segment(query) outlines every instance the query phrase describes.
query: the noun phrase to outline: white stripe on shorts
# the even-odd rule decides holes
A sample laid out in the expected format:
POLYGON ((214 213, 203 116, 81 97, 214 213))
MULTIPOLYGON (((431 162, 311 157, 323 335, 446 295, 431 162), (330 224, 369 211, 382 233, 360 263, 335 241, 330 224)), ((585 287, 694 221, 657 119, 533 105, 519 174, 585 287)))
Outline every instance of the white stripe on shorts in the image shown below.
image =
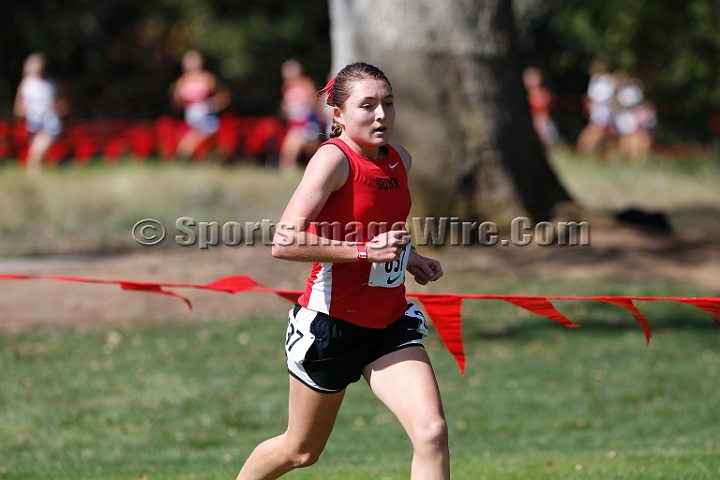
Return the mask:
POLYGON ((316 390, 329 393, 338 393, 334 390, 328 389, 320 386, 315 383, 310 377, 305 370, 302 364, 293 361, 289 359, 287 361, 288 369, 290 373, 298 378, 301 382, 310 387, 316 390))
POLYGON ((404 343, 397 346, 397 349, 401 349, 399 348, 402 347, 413 345, 416 345, 423 346, 423 343, 421 339, 416 339, 418 340, 412 340, 404 343))

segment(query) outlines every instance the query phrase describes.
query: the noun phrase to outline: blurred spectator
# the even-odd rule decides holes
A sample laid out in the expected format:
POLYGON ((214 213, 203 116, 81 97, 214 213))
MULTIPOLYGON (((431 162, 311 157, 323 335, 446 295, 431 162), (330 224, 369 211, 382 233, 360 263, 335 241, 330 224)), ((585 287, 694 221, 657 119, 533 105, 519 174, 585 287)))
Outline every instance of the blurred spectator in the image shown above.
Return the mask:
POLYGON ((528 101, 530 108, 534 129, 538 137, 547 148, 558 140, 558 132, 555 124, 549 114, 552 101, 552 96, 550 92, 543 84, 543 78, 541 72, 537 69, 533 67, 527 67, 523 73, 523 80, 528 96, 528 101))
POLYGON ((625 72, 616 72, 616 86, 615 101, 613 113, 615 126, 618 136, 618 147, 620 154, 636 162, 646 162, 652 145, 652 137, 651 130, 656 126, 656 112, 654 106, 644 99, 643 85, 638 78, 630 78, 625 72))
POLYGON ((590 78, 584 104, 588 118, 588 124, 581 132, 577 141, 577 150, 582 153, 590 153, 594 152, 600 141, 612 134, 614 129, 613 120, 613 110, 616 81, 614 76, 608 72, 607 67, 602 61, 594 61, 590 67, 590 78))
POLYGON ((588 116, 588 125, 581 131, 577 144, 577 150, 582 153, 592 153, 597 149, 601 141, 606 140, 605 151, 606 157, 613 156, 616 152, 636 162, 643 162, 647 160, 652 144, 652 131, 656 124, 656 110, 653 104, 644 98, 643 86, 639 79, 630 77, 624 70, 609 73, 605 64, 600 61, 594 61, 590 68, 590 80, 585 104, 588 116))
POLYGON ((190 129, 180 140, 177 148, 178 156, 185 158, 190 158, 202 143, 214 135, 219 130, 219 120, 218 113, 229 105, 231 97, 229 90, 220 84, 214 75, 205 69, 202 54, 196 50, 190 50, 183 55, 182 64, 183 73, 179 79, 169 87, 173 104, 178 107, 184 107, 185 120, 190 129))
POLYGON ((316 94, 316 86, 311 78, 304 74, 302 65, 296 60, 288 59, 282 64, 281 73, 283 79, 281 112, 287 123, 287 132, 281 146, 279 165, 282 170, 292 170, 298 167, 301 156, 309 158, 314 154, 324 137, 320 118, 321 114, 319 103, 316 94))
POLYGON ((23 66, 22 79, 18 87, 14 105, 14 112, 16 116, 25 119, 27 131, 32 135, 27 156, 27 167, 29 172, 36 172, 40 170, 43 160, 55 139, 59 137, 62 130, 60 117, 68 114, 68 103, 56 82, 46 76, 46 57, 40 53, 33 53, 27 57, 23 66))

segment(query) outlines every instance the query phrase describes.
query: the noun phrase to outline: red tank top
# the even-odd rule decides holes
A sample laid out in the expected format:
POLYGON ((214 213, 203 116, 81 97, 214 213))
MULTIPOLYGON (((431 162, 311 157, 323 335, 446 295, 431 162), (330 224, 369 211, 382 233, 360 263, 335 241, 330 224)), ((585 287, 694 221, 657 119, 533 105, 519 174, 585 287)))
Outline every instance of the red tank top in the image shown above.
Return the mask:
POLYGON ((208 72, 203 72, 197 75, 190 76, 186 74, 182 76, 179 82, 180 96, 186 104, 189 104, 205 102, 211 96, 214 82, 213 75, 208 72))
MULTIPOLYGON (((393 229, 403 229, 410 211, 411 201, 405 168, 400 155, 392 146, 387 145, 388 155, 376 160, 371 160, 358 154, 343 141, 336 138, 324 143, 338 146, 345 154, 350 164, 350 172, 347 180, 341 188, 332 193, 308 231, 332 239, 358 241, 361 233, 364 241, 370 241, 374 235, 393 229)), ((404 284, 391 288, 368 286, 372 263, 368 262, 340 263, 323 262, 314 263, 303 294, 298 301, 301 306, 362 326, 372 328, 384 328, 399 318, 407 307, 404 284)))

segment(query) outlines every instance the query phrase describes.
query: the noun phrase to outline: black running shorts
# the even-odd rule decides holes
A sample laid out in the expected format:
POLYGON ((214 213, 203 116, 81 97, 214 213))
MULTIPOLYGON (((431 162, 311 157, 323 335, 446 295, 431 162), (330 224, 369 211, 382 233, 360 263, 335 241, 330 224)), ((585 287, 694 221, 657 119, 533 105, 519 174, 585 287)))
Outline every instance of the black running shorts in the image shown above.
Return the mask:
POLYGON ((359 326, 297 305, 290 311, 285 346, 289 373, 313 390, 324 393, 338 393, 361 378, 363 369, 369 364, 387 354, 411 346, 422 346, 422 338, 427 335, 425 318, 415 305, 409 303, 406 311, 399 319, 384 329, 376 329, 359 326))

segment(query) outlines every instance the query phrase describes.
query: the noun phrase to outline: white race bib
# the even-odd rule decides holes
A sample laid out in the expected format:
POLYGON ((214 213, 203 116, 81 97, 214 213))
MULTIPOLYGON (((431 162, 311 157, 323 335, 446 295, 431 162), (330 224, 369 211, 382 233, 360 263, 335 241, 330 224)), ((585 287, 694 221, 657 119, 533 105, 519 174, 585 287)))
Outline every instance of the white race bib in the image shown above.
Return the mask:
POLYGON ((379 263, 373 263, 371 267, 368 285, 375 287, 394 288, 404 284, 405 274, 410 254, 411 246, 411 241, 409 241, 402 251, 399 259, 391 262, 379 263))
POLYGON ((287 357, 291 360, 297 363, 302 363, 305 359, 306 354, 308 350, 312 345, 316 337, 311 333, 310 328, 312 322, 316 316, 316 312, 303 308, 295 316, 294 309, 289 312, 288 325, 286 335, 285 349, 287 357))

